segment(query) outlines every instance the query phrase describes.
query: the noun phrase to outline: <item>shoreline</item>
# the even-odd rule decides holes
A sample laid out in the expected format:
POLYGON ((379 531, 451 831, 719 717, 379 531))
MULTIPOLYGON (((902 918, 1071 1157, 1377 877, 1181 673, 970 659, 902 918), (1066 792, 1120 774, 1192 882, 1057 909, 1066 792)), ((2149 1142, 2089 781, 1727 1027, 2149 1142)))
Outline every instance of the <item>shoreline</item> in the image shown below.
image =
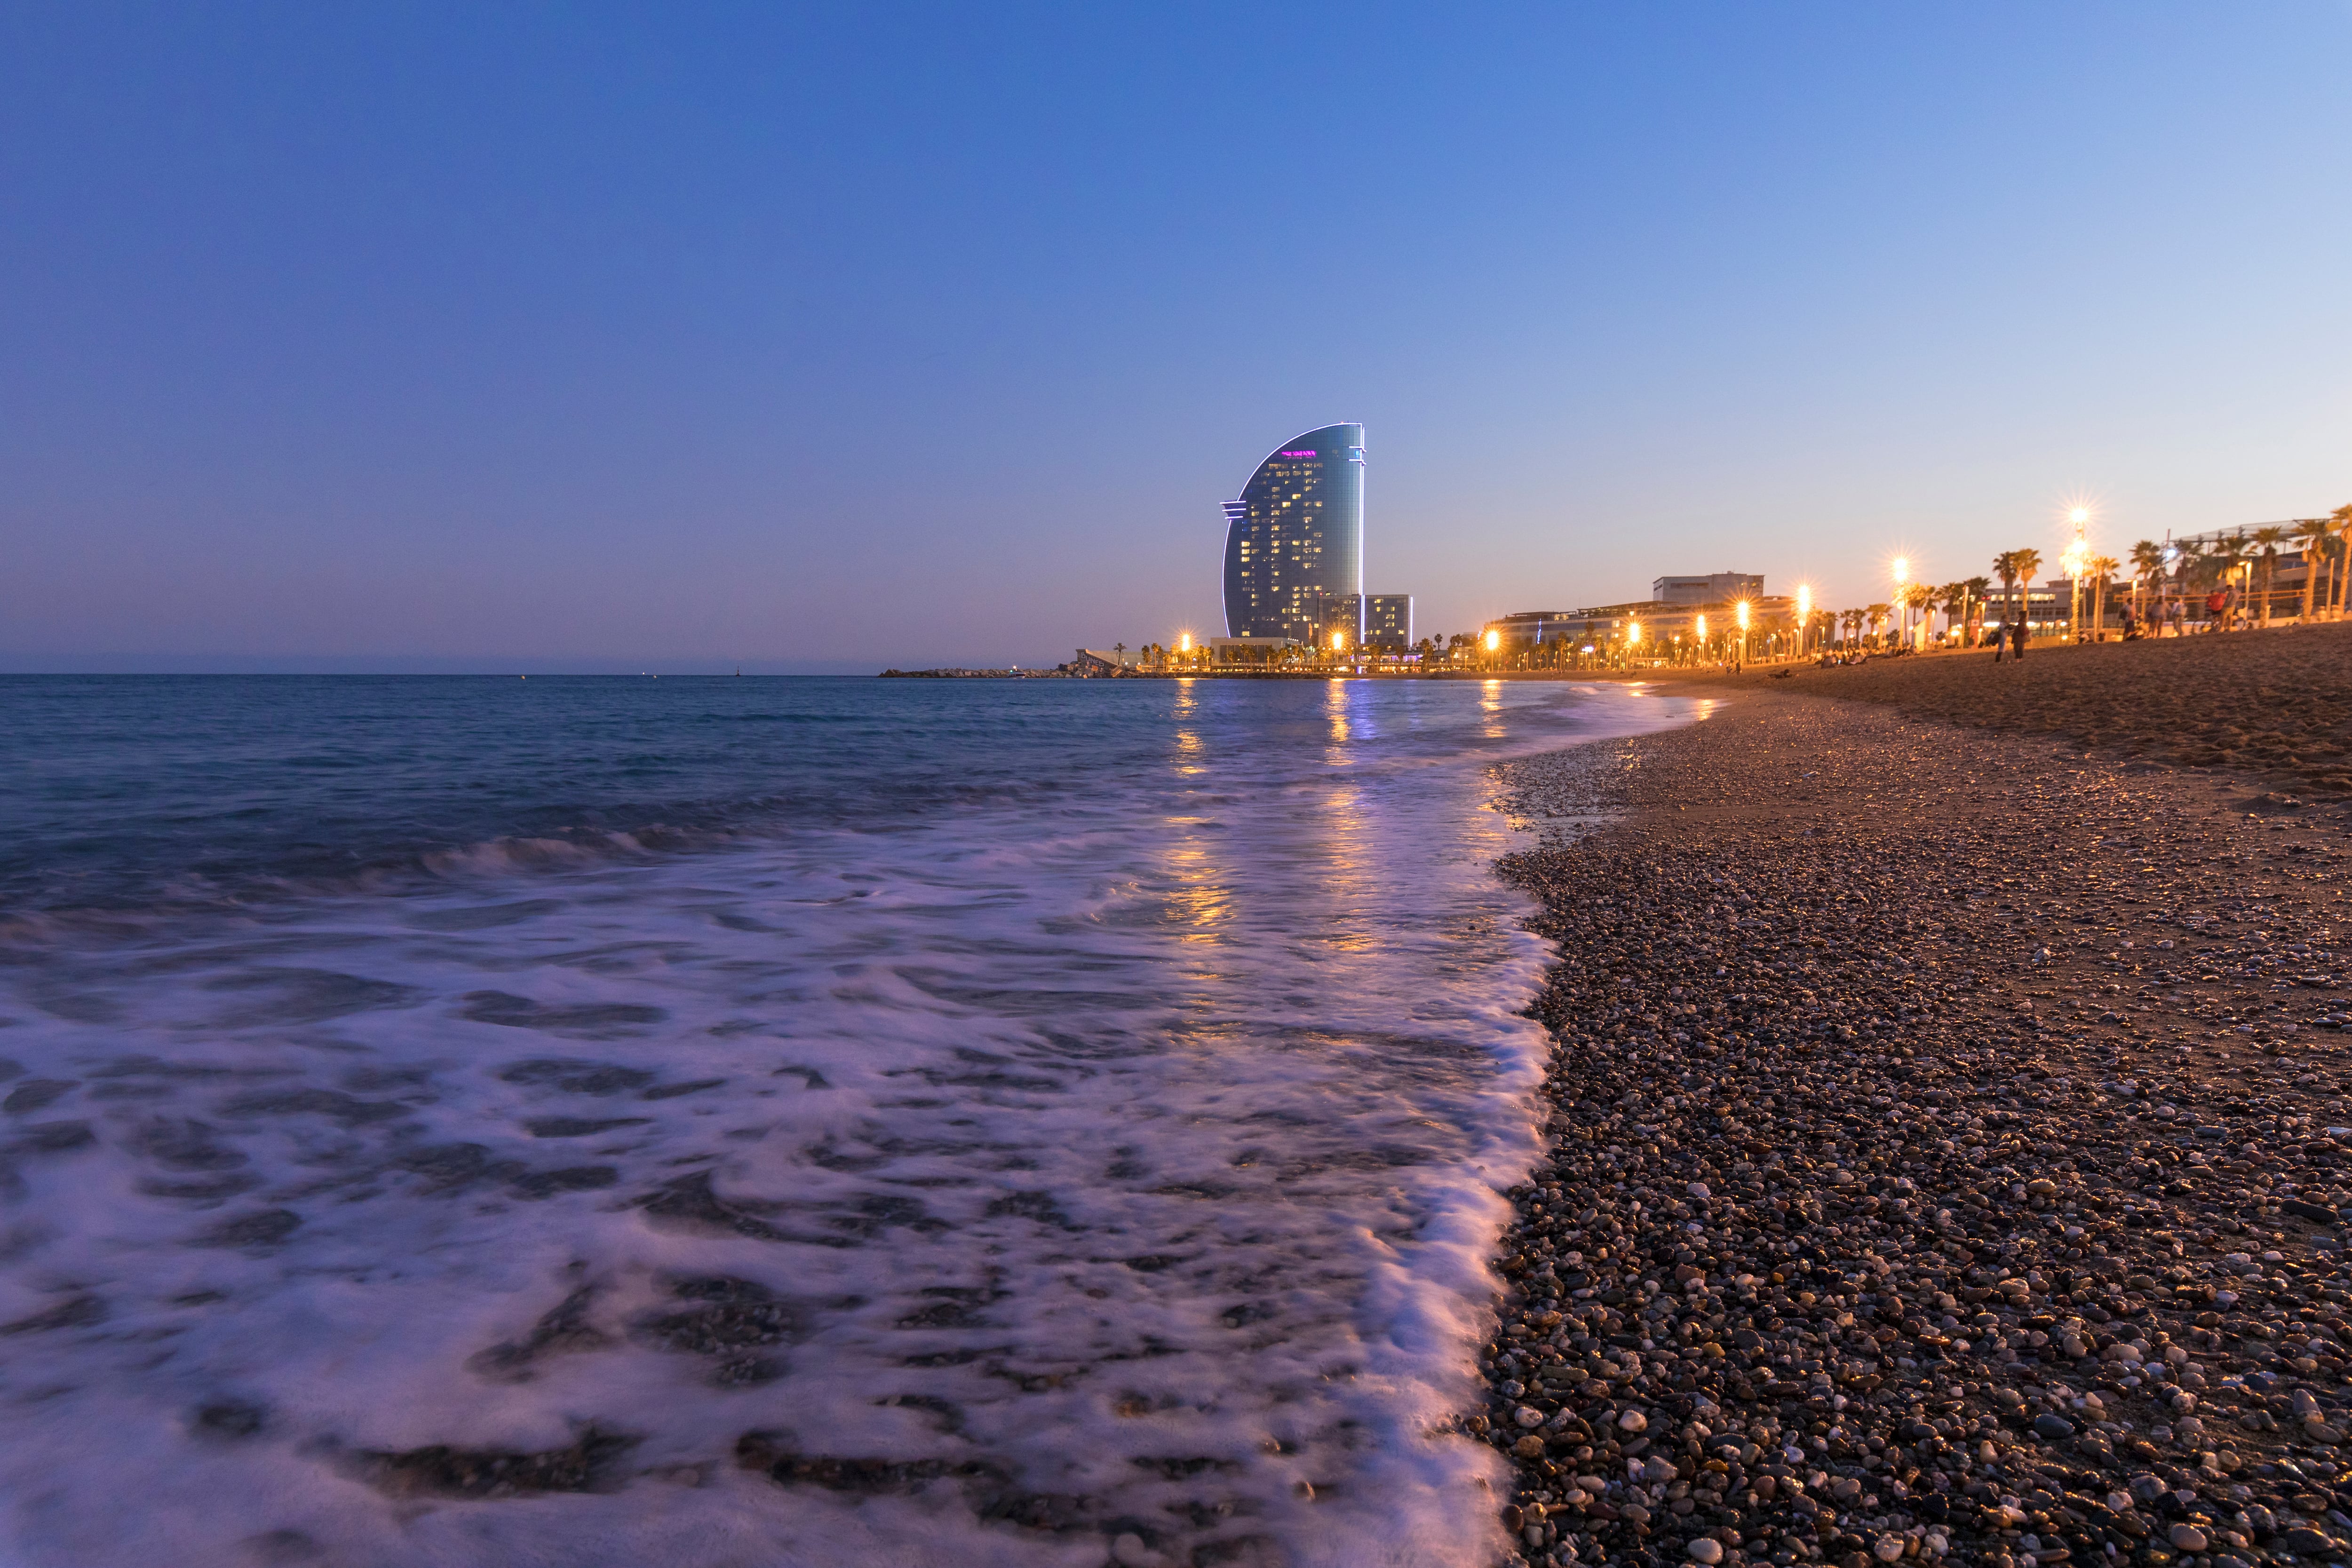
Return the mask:
POLYGON ((2052 745, 1793 693, 1776 682, 1691 727, 1505 764, 1513 809, 1531 822, 1616 808, 1615 825, 1505 858, 1498 869, 1543 906, 1532 927, 1561 946, 1531 1014, 1552 1032, 1548 1142, 1499 1252, 1502 1321, 1481 1359, 1490 1399, 1465 1423, 1517 1468, 1502 1521, 1528 1562, 1873 1563, 1927 1557, 2012 1568, 2119 1558, 2192 1568, 2352 1557, 2352 1476, 2344 1469, 2347 1285, 2336 1207, 2346 1200, 2347 1047, 2316 1020, 2338 1016, 2336 865, 2348 858, 2340 819, 2246 816, 2242 777, 2149 776, 2052 745))

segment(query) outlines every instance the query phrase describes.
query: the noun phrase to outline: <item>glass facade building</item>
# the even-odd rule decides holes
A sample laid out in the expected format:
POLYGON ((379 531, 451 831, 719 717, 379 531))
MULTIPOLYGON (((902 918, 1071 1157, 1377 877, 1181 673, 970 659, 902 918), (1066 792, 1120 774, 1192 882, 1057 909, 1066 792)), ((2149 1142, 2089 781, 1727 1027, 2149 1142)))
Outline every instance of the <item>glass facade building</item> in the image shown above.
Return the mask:
POLYGON ((1344 423, 1310 431, 1287 442, 1260 463, 1237 501, 1224 503, 1227 526, 1223 577, 1223 608, 1228 637, 1281 637, 1308 643, 1325 632, 1326 605, 1353 595, 1356 619, 1349 645, 1362 641, 1363 426, 1344 423))

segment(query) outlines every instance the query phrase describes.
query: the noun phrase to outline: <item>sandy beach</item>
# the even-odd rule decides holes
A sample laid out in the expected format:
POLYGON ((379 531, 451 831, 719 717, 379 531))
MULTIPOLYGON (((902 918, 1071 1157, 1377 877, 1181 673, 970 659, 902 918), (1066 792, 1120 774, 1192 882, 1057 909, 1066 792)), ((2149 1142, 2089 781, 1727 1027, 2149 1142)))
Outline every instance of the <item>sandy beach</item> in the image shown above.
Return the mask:
POLYGON ((1554 1032, 1549 1158, 1514 1196, 1520 1216, 1497 1261, 1509 1289, 1485 1362, 1492 1397, 1466 1424, 1517 1461, 1502 1519, 1528 1562, 1889 1563, 1907 1558, 2026 1568, 2118 1558, 2191 1568, 2346 1560, 2352 1495, 2344 1458, 2347 1280, 2337 1212, 2348 1196, 2352 1072, 2341 1035, 2345 817, 2312 800, 2337 776, 2324 724, 2344 705, 2352 627, 2035 653, 2024 666, 1929 658, 1727 682, 1726 708, 1692 729, 1517 763, 1506 776, 1530 826, 1562 816, 1548 842, 1505 863, 1564 952, 1533 1012, 1554 1032), (1624 815, 1591 837, 1565 818, 1597 795, 1624 815))

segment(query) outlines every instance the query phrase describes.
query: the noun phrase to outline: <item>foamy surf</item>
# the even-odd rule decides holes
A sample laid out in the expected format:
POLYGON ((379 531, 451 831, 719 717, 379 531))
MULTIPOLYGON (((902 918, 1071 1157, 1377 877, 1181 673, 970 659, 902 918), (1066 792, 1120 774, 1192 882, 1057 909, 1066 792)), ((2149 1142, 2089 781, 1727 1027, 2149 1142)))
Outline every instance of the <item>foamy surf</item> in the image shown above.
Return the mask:
MULTIPOLYGON (((423 855, 390 886, 109 925, 25 927, 5 952, 10 1184, 0 1250, 0 1384, 16 1438, 0 1456, 14 1553, 30 1563, 1474 1563, 1496 1550, 1488 1451, 1445 1429, 1469 1399, 1504 1185, 1531 1160, 1541 1036, 1518 1015, 1546 955, 1488 868, 1508 836, 1484 765, 1499 755, 1673 721, 1665 699, 1560 686, 1139 684, 1108 690, 958 688, 955 701, 1017 704, 1029 741, 956 737, 993 785, 880 820, 849 810, 726 816, 704 800, 697 852, 592 851, 540 833, 423 855), (1051 766, 1055 788, 1012 787, 1051 766)), ((851 749, 797 786, 817 800, 893 762, 851 749)))

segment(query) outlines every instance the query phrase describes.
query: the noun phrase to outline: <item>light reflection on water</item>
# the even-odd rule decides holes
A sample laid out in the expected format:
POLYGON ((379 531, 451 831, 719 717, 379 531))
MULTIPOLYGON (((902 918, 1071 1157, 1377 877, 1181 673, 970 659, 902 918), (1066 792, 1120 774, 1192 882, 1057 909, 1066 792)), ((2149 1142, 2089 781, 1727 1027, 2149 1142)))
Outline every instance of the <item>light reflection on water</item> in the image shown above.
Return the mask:
POLYGON ((504 868, 89 934, 26 935, 0 969, 5 1048, 56 1095, 38 1114, 50 1152, 21 1155, 0 1324, 60 1320, 9 1339, 16 1434, 0 1463, 16 1560, 243 1563, 258 1531, 334 1562, 1083 1563, 1131 1531, 1166 1561, 1466 1563, 1493 1556, 1490 1450, 1429 1433, 1465 1400, 1502 1183, 1530 1157, 1539 1040, 1517 1015, 1543 956, 1486 867, 1511 841, 1482 764, 1489 756, 1665 721, 1666 704, 1558 686, 1198 681, 877 694, 975 710, 931 758, 917 725, 796 780, 803 799, 850 796, 888 767, 1060 780, 1051 792, 966 795, 877 825, 854 813, 702 851, 504 868), (555 1450, 591 1427, 631 1439, 602 1491, 424 1506, 386 1496, 364 1455, 428 1447, 555 1450), (876 1496, 779 1483, 733 1462, 745 1436, 804 1455, 932 1468, 876 1496), (250 1411, 249 1435, 224 1440, 196 1412, 250 1411), (110 1506, 126 1468, 143 1478, 137 1509, 110 1506), (712 1315, 749 1290, 770 1315, 712 1315))

